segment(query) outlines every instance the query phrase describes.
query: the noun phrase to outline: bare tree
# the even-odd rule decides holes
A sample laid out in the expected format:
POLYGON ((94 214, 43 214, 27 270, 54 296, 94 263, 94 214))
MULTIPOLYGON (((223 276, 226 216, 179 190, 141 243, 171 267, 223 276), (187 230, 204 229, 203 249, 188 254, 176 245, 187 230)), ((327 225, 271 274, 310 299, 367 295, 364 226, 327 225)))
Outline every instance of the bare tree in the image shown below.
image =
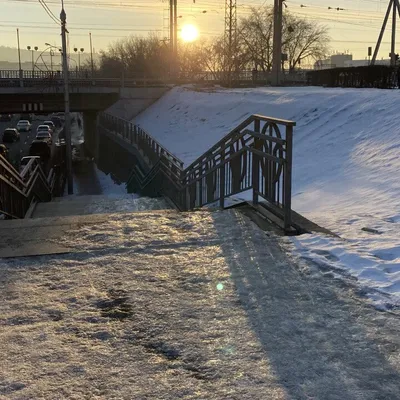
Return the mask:
MULTIPOLYGON (((273 8, 269 7, 261 8, 252 8, 249 16, 241 19, 239 26, 240 56, 242 60, 246 60, 247 67, 256 68, 267 72, 271 71, 272 66, 273 46, 273 8)), ((296 16, 285 10, 283 22, 283 43, 282 41, 283 52, 287 54, 288 58, 287 63, 290 70, 294 70, 304 59, 319 59, 325 56, 328 51, 328 45, 330 40, 327 28, 317 23, 311 23, 304 19, 296 16)))
POLYGON ((267 7, 260 9, 252 8, 249 16, 241 20, 239 26, 239 41, 242 63, 246 64, 250 68, 259 68, 263 71, 270 71, 272 67, 273 41, 273 11, 271 7, 267 7))
POLYGON ((300 65, 303 60, 312 59, 316 60, 323 58, 327 55, 329 48, 328 43, 329 45, 330 38, 326 27, 317 23, 311 23, 304 19, 296 16, 287 12, 284 16, 283 43, 282 44, 284 53, 286 53, 288 58, 289 70, 293 71, 296 67, 300 65))
POLYGON ((110 45, 107 51, 101 53, 100 66, 100 73, 106 76, 116 76, 121 77, 122 73, 127 78, 154 78, 158 79, 166 75, 169 69, 164 67, 169 65, 169 49, 154 35, 150 35, 145 38, 132 36, 122 39, 110 45))

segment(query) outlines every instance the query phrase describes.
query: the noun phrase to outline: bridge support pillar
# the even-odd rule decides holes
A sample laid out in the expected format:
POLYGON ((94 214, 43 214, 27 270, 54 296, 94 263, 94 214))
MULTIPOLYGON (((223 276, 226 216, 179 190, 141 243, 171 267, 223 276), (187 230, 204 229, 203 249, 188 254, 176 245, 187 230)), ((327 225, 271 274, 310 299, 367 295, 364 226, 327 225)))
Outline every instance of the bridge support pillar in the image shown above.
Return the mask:
POLYGON ((84 137, 85 145, 85 149, 97 162, 99 155, 99 136, 97 130, 97 112, 89 111, 83 113, 84 137))

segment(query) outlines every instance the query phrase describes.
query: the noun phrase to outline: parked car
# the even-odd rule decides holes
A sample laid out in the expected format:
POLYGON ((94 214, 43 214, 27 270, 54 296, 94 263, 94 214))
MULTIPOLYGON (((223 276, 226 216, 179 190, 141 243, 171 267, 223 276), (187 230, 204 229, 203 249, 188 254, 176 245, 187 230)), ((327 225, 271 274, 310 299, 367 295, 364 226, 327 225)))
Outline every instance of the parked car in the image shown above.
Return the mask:
POLYGON ((0 121, 5 122, 11 121, 12 119, 12 115, 10 114, 0 114, 0 121))
POLYGON ((17 129, 13 128, 6 128, 3 134, 3 143, 12 143, 20 140, 20 135, 17 129))
POLYGON ((47 131, 39 131, 36 136, 36 140, 41 140, 47 142, 49 144, 53 143, 52 142, 52 135, 47 131))
POLYGON ((31 130, 31 125, 29 121, 27 120, 19 120, 17 124, 17 130, 20 132, 24 131, 27 132, 31 130))
POLYGON ((37 163, 34 162, 32 165, 32 171, 36 166, 38 162, 40 165, 41 160, 40 156, 26 156, 21 159, 20 164, 19 173, 21 174, 22 172, 25 168, 28 163, 33 159, 37 161, 37 163))
POLYGON ((54 121, 47 120, 43 122, 43 125, 45 125, 49 126, 53 133, 55 131, 55 127, 56 128, 54 123, 52 122, 54 121))
POLYGON ((46 141, 40 140, 33 140, 30 147, 29 151, 29 155, 32 156, 39 156, 43 162, 47 162, 51 155, 51 151, 50 147, 46 141))
POLYGON ((37 135, 40 132, 46 132, 50 134, 51 136, 52 132, 51 128, 47 125, 41 124, 43 125, 39 125, 37 129, 37 135))

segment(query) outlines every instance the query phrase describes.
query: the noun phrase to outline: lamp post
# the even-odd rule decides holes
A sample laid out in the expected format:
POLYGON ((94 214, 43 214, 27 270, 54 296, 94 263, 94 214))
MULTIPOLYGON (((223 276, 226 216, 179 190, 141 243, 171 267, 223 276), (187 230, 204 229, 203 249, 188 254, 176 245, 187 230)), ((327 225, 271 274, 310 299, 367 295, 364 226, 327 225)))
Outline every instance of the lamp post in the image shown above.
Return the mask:
POLYGON ((69 89, 69 76, 68 72, 67 49, 67 43, 66 36, 67 32, 66 23, 66 13, 64 9, 64 4, 63 0, 62 1, 62 9, 60 15, 61 25, 62 47, 63 70, 64 82, 64 95, 65 117, 65 122, 64 126, 66 146, 66 160, 67 178, 68 194, 73 194, 73 186, 72 163, 72 148, 71 141, 70 118, 69 89))
POLYGON ((75 47, 74 50, 75 53, 78 53, 78 68, 79 72, 81 70, 80 59, 80 54, 84 52, 84 48, 81 48, 79 49, 75 47))
POLYGON ((34 51, 37 51, 38 50, 38 46, 30 47, 32 46, 27 46, 27 48, 30 52, 31 50, 32 58, 32 76, 33 78, 35 68, 34 57, 34 51))
POLYGON ((89 32, 90 44, 91 63, 91 74, 93 80, 94 71, 93 54, 92 40, 92 36, 91 32, 89 32))
POLYGON ((53 70, 53 57, 54 53, 52 49, 50 49, 50 60, 51 67, 50 69, 52 74, 53 70))

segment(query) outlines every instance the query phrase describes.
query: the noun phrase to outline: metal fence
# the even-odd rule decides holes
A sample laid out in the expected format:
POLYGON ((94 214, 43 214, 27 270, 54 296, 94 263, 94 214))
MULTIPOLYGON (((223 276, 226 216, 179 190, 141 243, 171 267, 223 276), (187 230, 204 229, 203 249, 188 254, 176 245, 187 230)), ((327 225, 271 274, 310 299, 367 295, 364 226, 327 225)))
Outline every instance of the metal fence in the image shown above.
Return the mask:
POLYGON ((307 72, 307 84, 315 86, 342 87, 367 88, 380 88, 385 89, 389 88, 400 87, 400 69, 397 67, 392 67, 382 65, 366 66, 343 68, 334 68, 307 72))
MULTIPOLYGON (((249 85, 265 85, 270 83, 271 79, 271 73, 266 71, 245 71, 231 72, 228 77, 226 73, 222 71, 212 72, 206 71, 198 73, 189 73, 181 72, 178 77, 162 76, 157 78, 149 77, 139 77, 135 78, 129 77, 123 78, 107 77, 95 71, 93 74, 89 70, 80 71, 70 70, 69 75, 71 85, 86 86, 129 87, 197 83, 210 83, 223 84, 229 81, 232 86, 249 85)), ((63 75, 62 71, 15 70, 0 70, 0 86, 16 87, 20 86, 27 87, 49 85, 63 86, 63 75)), ((282 74, 283 82, 287 84, 306 84, 306 74, 305 70, 282 74)))

